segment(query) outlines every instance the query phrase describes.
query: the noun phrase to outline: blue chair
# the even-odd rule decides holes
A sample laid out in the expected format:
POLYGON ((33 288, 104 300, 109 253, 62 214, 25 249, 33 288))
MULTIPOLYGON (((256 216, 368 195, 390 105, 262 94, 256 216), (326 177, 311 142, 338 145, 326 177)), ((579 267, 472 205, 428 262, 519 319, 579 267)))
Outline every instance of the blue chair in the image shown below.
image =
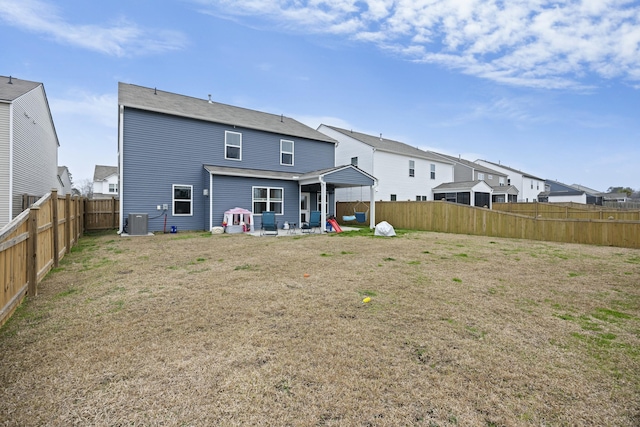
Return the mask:
POLYGON ((278 236, 278 230, 277 223, 275 219, 275 212, 271 211, 263 211, 262 213, 261 236, 267 235, 271 235, 278 236))
POLYGON ((317 228, 319 233, 321 230, 321 211, 311 211, 309 221, 308 223, 303 223, 300 230, 304 233, 309 233, 314 232, 317 228))

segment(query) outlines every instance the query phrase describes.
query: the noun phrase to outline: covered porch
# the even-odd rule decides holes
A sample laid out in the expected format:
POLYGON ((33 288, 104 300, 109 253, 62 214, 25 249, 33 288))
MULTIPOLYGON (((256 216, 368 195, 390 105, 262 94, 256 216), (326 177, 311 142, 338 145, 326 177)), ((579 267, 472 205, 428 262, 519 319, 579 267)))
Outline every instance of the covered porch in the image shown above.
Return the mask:
POLYGON ((285 224, 300 227, 302 223, 308 222, 311 211, 320 211, 321 229, 325 229, 328 217, 335 214, 335 188, 347 187, 369 188, 370 212, 368 220, 370 228, 375 228, 375 189, 378 181, 372 176, 352 165, 340 166, 302 173, 224 167, 204 164, 205 182, 204 198, 207 221, 205 228, 210 230, 222 224, 224 212, 233 207, 241 207, 252 211, 255 221, 255 231, 259 230, 262 222, 261 211, 275 211, 278 229, 282 229, 285 224), (268 189, 270 199, 266 203, 262 200, 256 199, 256 191, 259 187, 268 189))

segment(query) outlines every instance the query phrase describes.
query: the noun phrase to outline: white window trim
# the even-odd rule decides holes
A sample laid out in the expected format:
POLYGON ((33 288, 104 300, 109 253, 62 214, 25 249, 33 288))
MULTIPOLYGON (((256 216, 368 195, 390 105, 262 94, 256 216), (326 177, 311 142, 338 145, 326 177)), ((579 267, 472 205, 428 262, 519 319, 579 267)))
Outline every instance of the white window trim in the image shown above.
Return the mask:
POLYGON ((430 164, 430 179, 434 180, 435 178, 436 180, 436 165, 434 164, 430 164))
POLYGON ((478 174, 478 180, 484 180, 485 178, 485 174, 480 172, 478 174))
POLYGON ((225 149, 224 155, 226 160, 241 161, 242 159, 242 133, 238 132, 229 131, 225 131, 225 146, 224 151, 225 149), (239 158, 235 158, 229 157, 227 155, 227 148, 230 147, 237 147, 239 146, 228 144, 227 141, 227 135, 228 135, 231 134, 239 135, 240 140, 239 147, 239 158))
POLYGON ((287 140, 281 139, 280 142, 280 164, 286 166, 294 166, 295 154, 294 156, 295 148, 295 142, 291 140, 287 140), (283 154, 291 154, 291 163, 283 163, 282 158, 283 154), (285 151, 283 149, 283 142, 286 142, 291 143, 292 150, 291 152, 285 151))
POLYGON ((415 177, 415 161, 413 160, 409 160, 409 177, 415 177))
POLYGON ((176 184, 172 184, 172 216, 182 216, 186 217, 189 216, 193 216, 193 197, 194 193, 193 192, 193 185, 176 184), (190 214, 176 213, 175 210, 175 204, 176 200, 182 201, 186 201, 188 199, 175 199, 175 187, 189 187, 190 191, 191 198, 189 199, 190 207, 190 214))
MULTIPOLYGON (((253 210, 255 211, 254 206, 256 200, 254 196, 255 192, 253 191, 257 188, 262 189, 267 189, 267 199, 266 197, 267 211, 271 203, 270 198, 270 190, 280 190, 282 195, 282 199, 277 203, 281 203, 281 212, 274 215, 285 215, 284 207, 285 209, 285 194, 284 187, 257 186, 252 186, 251 194, 252 196, 252 203, 251 205, 253 210)), ((261 214, 255 214, 260 216, 261 214)))

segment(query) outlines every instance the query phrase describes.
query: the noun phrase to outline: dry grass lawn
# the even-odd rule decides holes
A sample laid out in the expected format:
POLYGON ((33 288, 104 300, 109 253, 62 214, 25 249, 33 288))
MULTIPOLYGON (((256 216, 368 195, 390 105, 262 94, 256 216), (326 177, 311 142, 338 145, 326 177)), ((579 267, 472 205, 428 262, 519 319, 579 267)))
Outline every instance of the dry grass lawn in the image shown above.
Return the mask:
POLYGON ((0 331, 0 424, 8 426, 161 426, 249 425, 334 426, 639 426, 640 418, 640 250, 402 231, 396 238, 373 237, 367 230, 336 235, 265 237, 187 233, 128 238, 107 234, 87 236, 40 285, 38 296, 27 301, 0 331))

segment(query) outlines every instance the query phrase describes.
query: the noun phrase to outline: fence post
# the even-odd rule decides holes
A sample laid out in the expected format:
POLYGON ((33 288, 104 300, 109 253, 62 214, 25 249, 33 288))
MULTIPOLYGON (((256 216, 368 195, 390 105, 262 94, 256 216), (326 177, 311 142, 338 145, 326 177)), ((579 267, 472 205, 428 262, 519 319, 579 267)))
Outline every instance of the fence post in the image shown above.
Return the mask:
POLYGON ((86 202, 86 198, 82 197, 81 199, 80 210, 81 211, 79 221, 80 219, 80 237, 82 237, 84 233, 85 227, 85 214, 86 202))
POLYGON ((112 228, 115 229, 116 227, 116 201, 115 197, 112 197, 111 203, 112 208, 111 211, 112 209, 111 215, 112 213, 112 228))
POLYGON ((38 251, 38 223, 39 207, 31 207, 29 212, 28 237, 29 241, 27 249, 27 268, 28 288, 27 292, 28 296, 37 296, 38 251))
POLYGON ((71 195, 66 193, 65 200, 65 213, 66 217, 65 226, 65 242, 66 254, 70 253, 71 247, 71 195))
POLYGON ((74 225, 73 229, 74 233, 74 243, 77 244, 79 237, 79 214, 80 210, 79 205, 79 196, 75 195, 77 196, 74 196, 74 205, 73 203, 74 211, 74 225))
POLYGON ((58 189, 52 189, 51 192, 52 214, 53 236, 53 256, 54 266, 57 267, 59 266, 59 229, 58 224, 59 220, 58 205, 58 189))

